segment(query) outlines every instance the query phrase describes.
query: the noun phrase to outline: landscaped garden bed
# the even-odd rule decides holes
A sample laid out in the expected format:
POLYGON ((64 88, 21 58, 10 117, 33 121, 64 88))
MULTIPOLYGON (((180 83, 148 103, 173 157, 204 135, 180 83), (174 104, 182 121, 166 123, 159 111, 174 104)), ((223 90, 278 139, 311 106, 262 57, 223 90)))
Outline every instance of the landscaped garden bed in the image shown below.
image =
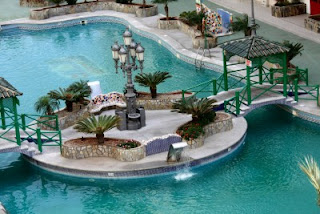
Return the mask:
POLYGON ((286 17, 299 15, 307 13, 306 12, 306 4, 304 3, 299 2, 289 3, 286 1, 278 1, 275 5, 271 7, 272 16, 279 17, 286 17))
POLYGON ((320 15, 311 15, 313 16, 309 16, 306 20, 305 18, 305 28, 309 30, 313 31, 317 33, 320 33, 320 15))
POLYGON ((31 11, 30 15, 30 19, 39 20, 47 19, 51 17, 78 13, 87 12, 92 12, 104 10, 113 10, 118 12, 135 14, 138 17, 146 17, 153 16, 158 14, 158 9, 157 5, 149 5, 144 9, 141 4, 125 4, 117 3, 113 1, 99 1, 91 2, 85 2, 79 3, 72 5, 66 5, 54 6, 37 9, 31 11))
MULTIPOLYGON (((173 91, 175 92, 163 93, 158 93, 156 98, 151 98, 151 94, 146 92, 138 92, 137 105, 142 106, 147 110, 155 110, 172 109, 173 104, 182 98, 182 92, 180 91, 173 91)), ((185 97, 187 98, 193 95, 193 93, 185 93, 185 97)))
POLYGON ((131 140, 114 139, 110 138, 104 138, 104 144, 99 144, 96 138, 79 138, 77 139, 73 139, 65 142, 62 146, 62 156, 66 158, 73 159, 80 159, 94 157, 108 157, 113 158, 117 160, 126 162, 135 161, 139 160, 145 157, 145 147, 138 142, 131 140))

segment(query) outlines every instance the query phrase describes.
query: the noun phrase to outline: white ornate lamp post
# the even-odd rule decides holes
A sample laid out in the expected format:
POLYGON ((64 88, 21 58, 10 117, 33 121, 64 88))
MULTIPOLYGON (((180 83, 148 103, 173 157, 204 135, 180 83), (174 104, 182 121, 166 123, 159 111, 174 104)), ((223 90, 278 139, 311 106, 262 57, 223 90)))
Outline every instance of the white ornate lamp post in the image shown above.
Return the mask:
POLYGON ((139 43, 137 44, 132 38, 132 34, 127 27, 123 35, 124 45, 119 46, 117 42, 111 47, 112 51, 112 56, 115 62, 116 73, 118 73, 118 68, 122 69, 124 76, 124 78, 127 73, 127 78, 126 91, 125 95, 127 103, 127 109, 124 111, 116 111, 116 114, 121 117, 122 121, 118 128, 121 130, 136 130, 140 128, 145 125, 145 112, 143 108, 136 108, 136 95, 134 91, 134 87, 132 79, 132 70, 140 69, 143 73, 144 52, 144 48, 139 43), (140 62, 139 63, 139 67, 137 66, 136 61, 140 62), (117 64, 120 60, 120 66, 117 64))

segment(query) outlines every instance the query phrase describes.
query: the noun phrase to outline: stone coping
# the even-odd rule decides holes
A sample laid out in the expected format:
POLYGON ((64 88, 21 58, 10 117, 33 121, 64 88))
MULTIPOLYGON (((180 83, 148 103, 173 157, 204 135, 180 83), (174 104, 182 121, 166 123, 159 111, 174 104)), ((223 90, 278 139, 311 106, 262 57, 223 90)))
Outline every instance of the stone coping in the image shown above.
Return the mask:
POLYGON ((189 158, 183 162, 172 164, 165 161, 166 160, 167 152, 165 152, 149 156, 136 162, 128 162, 126 163, 114 160, 111 158, 95 158, 76 160, 65 159, 57 153, 49 154, 45 157, 41 155, 30 158, 26 156, 25 157, 30 163, 47 171, 71 176, 91 178, 137 178, 172 173, 186 168, 187 167, 196 167, 213 162, 230 155, 241 147, 244 143, 247 130, 247 121, 243 118, 233 118, 234 128, 227 132, 220 133, 206 139, 206 143, 203 147, 193 150, 188 150, 188 154, 189 158))

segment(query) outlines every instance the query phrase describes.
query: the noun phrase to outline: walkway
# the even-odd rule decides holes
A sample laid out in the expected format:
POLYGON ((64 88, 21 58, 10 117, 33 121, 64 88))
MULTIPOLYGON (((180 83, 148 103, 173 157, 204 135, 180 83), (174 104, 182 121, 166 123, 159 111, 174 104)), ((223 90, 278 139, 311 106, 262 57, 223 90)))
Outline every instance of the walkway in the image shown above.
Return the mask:
MULTIPOLYGON (((320 35, 304 28, 304 19, 309 16, 306 14, 292 17, 280 18, 273 17, 271 14, 271 7, 265 7, 258 3, 255 3, 255 18, 270 25, 297 35, 303 38, 308 39, 315 42, 320 43, 320 35)), ((235 11, 239 13, 245 13, 251 16, 251 1, 249 0, 208 0, 214 3, 235 11)))

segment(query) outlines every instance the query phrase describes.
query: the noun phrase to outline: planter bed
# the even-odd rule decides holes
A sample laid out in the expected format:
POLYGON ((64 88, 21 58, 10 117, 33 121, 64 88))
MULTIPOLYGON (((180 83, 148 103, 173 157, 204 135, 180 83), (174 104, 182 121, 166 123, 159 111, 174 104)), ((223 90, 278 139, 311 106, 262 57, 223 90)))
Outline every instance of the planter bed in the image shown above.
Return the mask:
MULTIPOLYGON (((60 110, 56 112, 55 112, 58 117, 59 125, 59 129, 65 129, 69 127, 74 125, 77 121, 78 119, 82 118, 86 118, 90 116, 91 115, 88 111, 88 107, 84 105, 80 104, 75 104, 74 102, 73 107, 73 111, 71 112, 69 112, 65 109, 60 110)), ((53 130, 53 129, 43 124, 38 124, 38 126, 40 129, 47 130, 53 130)), ((52 127, 56 127, 56 121, 54 120, 53 120, 46 122, 48 124, 52 127)), ((40 120, 44 120, 47 118, 40 118, 40 120)))
MULTIPOLYGON (((157 98, 153 99, 151 98, 151 94, 146 92, 138 92, 137 104, 138 106, 142 106, 147 110, 155 110, 172 109, 172 107, 173 103, 181 99, 182 97, 182 92, 180 91, 174 91, 176 92, 162 93, 158 93, 157 98)), ((185 97, 189 97, 193 95, 193 93, 185 93, 185 97)))
MULTIPOLYGON (((204 143, 205 139, 215 134, 223 132, 229 131, 234 128, 233 127, 232 119, 231 115, 223 112, 217 112, 215 117, 214 122, 211 123, 203 127, 204 133, 198 136, 197 138, 193 139, 185 140, 188 144, 189 148, 192 149, 198 148, 204 145, 204 143)), ((190 122, 178 128, 177 133, 178 135, 179 133, 178 129, 179 130, 184 126, 191 123, 192 122, 190 122)))
MULTIPOLYGON (((201 32, 194 27, 189 25, 182 21, 177 18, 171 19, 172 20, 167 20, 163 18, 164 19, 158 19, 158 28, 164 30, 168 30, 177 29, 185 33, 191 37, 192 39, 193 48, 198 49, 199 47, 204 48, 205 48, 205 38, 201 36, 201 32)), ((212 36, 213 37, 207 37, 207 48, 213 48, 217 46, 217 38, 212 36)))
POLYGON ((20 6, 25 7, 44 7, 49 6, 54 4, 49 0, 20 0, 20 6))
POLYGON ((286 17, 299 15, 304 14, 306 14, 306 4, 302 3, 298 3, 296 4, 292 4, 284 6, 272 6, 271 8, 272 16, 279 17, 286 17))
POLYGON ((153 16, 158 14, 158 9, 157 5, 153 5, 150 7, 144 9, 138 4, 121 4, 111 1, 99 1, 97 2, 78 3, 75 5, 63 5, 59 6, 47 7, 39 9, 31 10, 30 19, 39 20, 47 19, 52 17, 65 15, 86 12, 92 12, 104 10, 113 10, 118 12, 135 14, 138 17, 146 17, 153 16))
POLYGON ((320 15, 311 15, 313 16, 309 16, 306 20, 305 18, 305 28, 309 30, 313 31, 317 33, 320 33, 320 15))
POLYGON ((62 156, 69 159, 80 159, 94 157, 108 157, 113 158, 120 161, 129 162, 136 161, 142 159, 146 156, 145 153, 145 146, 140 144, 139 142, 134 142, 138 144, 138 147, 128 149, 117 146, 127 140, 113 139, 109 138, 105 138, 105 144, 98 144, 96 138, 81 138, 79 139, 74 139, 64 142, 62 146, 62 156))

